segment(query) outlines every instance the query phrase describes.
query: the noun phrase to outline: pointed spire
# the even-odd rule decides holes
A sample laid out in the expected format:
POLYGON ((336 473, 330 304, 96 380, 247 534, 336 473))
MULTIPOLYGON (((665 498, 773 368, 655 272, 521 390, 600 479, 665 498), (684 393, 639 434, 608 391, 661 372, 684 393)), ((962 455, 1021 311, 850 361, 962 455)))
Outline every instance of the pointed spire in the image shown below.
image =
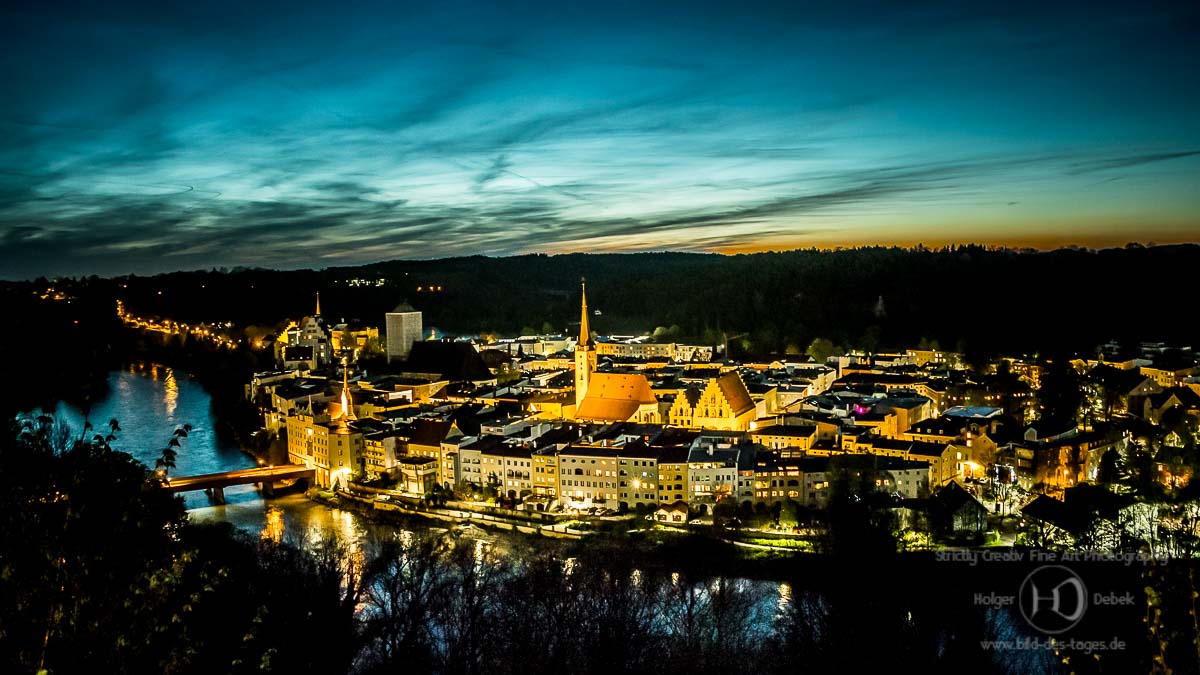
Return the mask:
POLYGON ((591 344, 588 311, 586 301, 586 280, 581 277, 581 322, 580 337, 576 347, 585 347, 591 344))
POLYGON ((339 425, 344 428, 347 422, 357 420, 353 410, 353 404, 348 385, 348 364, 345 358, 343 358, 343 388, 340 401, 341 405, 342 413, 339 419, 339 425))
POLYGON ((320 301, 320 295, 318 290, 316 293, 316 301, 315 316, 321 316, 320 301))

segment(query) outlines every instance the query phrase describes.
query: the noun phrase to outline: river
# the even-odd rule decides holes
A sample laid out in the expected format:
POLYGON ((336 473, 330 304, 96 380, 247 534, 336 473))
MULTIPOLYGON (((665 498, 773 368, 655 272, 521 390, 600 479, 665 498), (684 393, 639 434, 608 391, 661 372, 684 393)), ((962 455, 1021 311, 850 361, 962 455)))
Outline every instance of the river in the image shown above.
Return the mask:
MULTIPOLYGON (((129 453, 151 468, 177 427, 190 423, 192 430, 181 442, 173 475, 180 476, 220 472, 253 467, 257 462, 234 443, 220 438, 215 433, 211 397, 202 385, 185 372, 156 364, 138 364, 109 375, 109 396, 94 406, 88 418, 99 433, 106 433, 108 421, 115 418, 121 427, 112 448, 129 453)), ((377 526, 353 511, 329 508, 312 502, 302 495, 294 494, 264 500, 253 485, 225 487, 226 504, 215 506, 203 492, 183 493, 190 520, 197 522, 225 521, 246 532, 274 539, 309 541, 332 534, 351 545, 358 545, 377 526)), ((60 402, 53 413, 80 433, 85 418, 79 409, 60 402)))

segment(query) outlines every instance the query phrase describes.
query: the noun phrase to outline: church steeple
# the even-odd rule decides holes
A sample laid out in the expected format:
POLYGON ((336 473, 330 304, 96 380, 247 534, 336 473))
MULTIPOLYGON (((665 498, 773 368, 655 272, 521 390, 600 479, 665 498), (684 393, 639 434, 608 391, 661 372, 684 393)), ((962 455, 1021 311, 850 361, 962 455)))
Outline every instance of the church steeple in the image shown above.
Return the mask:
POLYGON ((318 290, 316 293, 316 299, 315 316, 319 317, 321 316, 320 301, 320 295, 318 290))
POLYGON ((591 345, 589 320, 586 299, 586 280, 581 278, 581 322, 580 337, 576 347, 585 346, 591 345))
POLYGON ((357 420, 353 410, 353 404, 348 384, 348 362, 343 358, 343 386, 340 403, 341 407, 341 414, 338 420, 339 432, 343 432, 348 431, 348 422, 357 420))
POLYGON ((591 374, 595 372, 597 365, 597 353, 595 345, 590 336, 590 326, 586 301, 586 283, 581 279, 582 298, 581 303, 581 322, 580 335, 575 347, 575 396, 577 405, 583 400, 586 394, 591 374))

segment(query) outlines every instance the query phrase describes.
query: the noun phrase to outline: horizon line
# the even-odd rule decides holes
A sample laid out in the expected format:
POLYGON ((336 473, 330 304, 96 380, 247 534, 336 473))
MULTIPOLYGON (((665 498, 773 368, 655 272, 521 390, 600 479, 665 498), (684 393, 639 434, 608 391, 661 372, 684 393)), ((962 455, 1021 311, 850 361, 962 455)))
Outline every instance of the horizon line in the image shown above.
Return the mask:
POLYGON ((797 253, 835 253, 877 249, 899 250, 913 252, 942 253, 961 248, 971 248, 992 251, 1008 251, 1021 254, 1033 254, 1072 251, 1091 253, 1112 250, 1137 249, 1158 249, 1174 247, 1200 246, 1200 240, 1175 241, 1165 242, 1131 240, 1121 244, 1090 246, 1074 243, 1043 247, 1029 245, 971 242, 949 243, 930 245, 923 243, 877 243, 869 244, 783 248, 766 245, 739 250, 728 249, 704 251, 663 249, 652 249, 632 251, 541 251, 505 254, 480 254, 419 258, 391 258, 353 264, 322 267, 298 267, 294 268, 227 265, 175 270, 144 275, 133 272, 104 276, 92 274, 27 277, 19 279, 0 278, 0 283, 21 284, 43 279, 50 281, 79 280, 93 277, 106 280, 136 277, 151 278, 172 274, 215 273, 227 274, 248 271, 280 272, 320 272, 333 270, 354 269, 399 262, 428 262, 462 260, 473 258, 502 259, 538 256, 547 257, 586 256, 624 256, 669 254, 695 256, 734 256, 797 253))

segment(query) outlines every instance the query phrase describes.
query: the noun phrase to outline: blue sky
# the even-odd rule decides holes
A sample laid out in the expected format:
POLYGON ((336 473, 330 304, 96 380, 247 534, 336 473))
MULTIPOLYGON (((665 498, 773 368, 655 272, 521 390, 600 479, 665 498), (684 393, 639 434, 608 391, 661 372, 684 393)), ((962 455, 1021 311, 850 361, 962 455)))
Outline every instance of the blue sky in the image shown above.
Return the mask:
POLYGON ((1041 246, 1200 241, 1200 48, 1200 10, 1194 2, 1047 3, 450 3, 32 3, 0 9, 0 277, 160 271, 228 266, 320 267, 388 259, 533 252, 671 250, 728 252, 815 246, 972 242, 1041 246))

